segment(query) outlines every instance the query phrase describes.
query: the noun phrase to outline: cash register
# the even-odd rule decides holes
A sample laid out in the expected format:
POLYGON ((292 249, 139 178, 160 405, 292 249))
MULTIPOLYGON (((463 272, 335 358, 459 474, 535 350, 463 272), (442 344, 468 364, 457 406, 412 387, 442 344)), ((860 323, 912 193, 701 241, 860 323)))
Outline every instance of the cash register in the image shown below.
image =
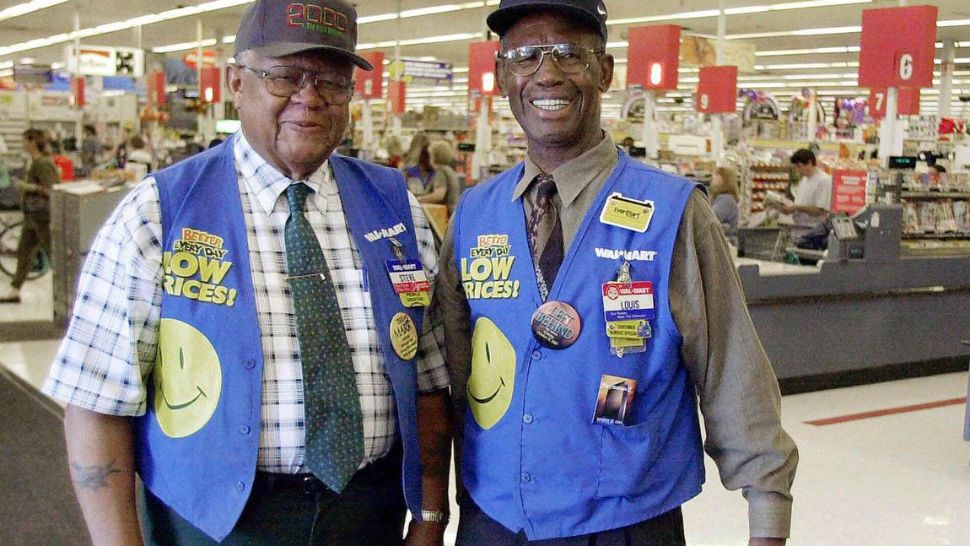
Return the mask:
POLYGON ((852 216, 836 216, 831 219, 833 227, 829 236, 827 261, 865 260, 872 263, 892 263, 899 259, 902 227, 902 207, 897 204, 869 204, 852 216))

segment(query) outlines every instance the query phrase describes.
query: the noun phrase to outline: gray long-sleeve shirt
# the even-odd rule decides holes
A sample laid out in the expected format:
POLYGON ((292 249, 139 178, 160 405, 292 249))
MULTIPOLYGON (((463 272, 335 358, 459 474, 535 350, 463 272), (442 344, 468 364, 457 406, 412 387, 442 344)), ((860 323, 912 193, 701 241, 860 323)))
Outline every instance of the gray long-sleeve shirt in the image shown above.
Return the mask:
MULTIPOLYGON (((673 317, 683 337, 681 355, 698 392, 706 435, 705 450, 716 462, 723 484, 730 489, 742 489, 749 504, 749 524, 751 537, 789 537, 792 498, 790 492, 798 459, 796 445, 780 425, 780 395, 776 379, 748 313, 738 277, 719 222, 704 195, 698 191, 690 197, 680 225, 672 263, 669 298, 673 317)), ((454 260, 453 226, 449 226, 443 246, 433 308, 444 320, 453 393, 459 416, 464 415, 465 389, 470 372, 471 340, 469 309, 454 260)), ((552 172, 558 187, 556 202, 562 224, 565 249, 569 247, 583 217, 617 164, 617 150, 607 135, 599 145, 552 172)), ((527 158, 523 176, 510 199, 524 197, 526 219, 534 203, 534 189, 529 192, 532 179, 541 171, 527 158)), ((456 419, 459 440, 463 418, 456 419)))

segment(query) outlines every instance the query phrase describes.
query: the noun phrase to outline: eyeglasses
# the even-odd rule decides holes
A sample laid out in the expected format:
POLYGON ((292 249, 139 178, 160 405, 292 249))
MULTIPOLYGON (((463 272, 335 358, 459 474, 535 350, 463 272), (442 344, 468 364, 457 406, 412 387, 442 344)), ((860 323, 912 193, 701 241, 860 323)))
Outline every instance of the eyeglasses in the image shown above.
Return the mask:
POLYGON ((330 104, 341 105, 350 102, 354 91, 354 81, 340 78, 335 78, 332 74, 309 71, 294 67, 282 66, 275 66, 267 70, 262 70, 243 65, 235 65, 241 68, 252 71, 255 75, 264 81, 267 91, 272 95, 283 98, 288 98, 297 93, 308 83, 330 104))
POLYGON ((564 73, 572 74, 582 72, 588 68, 593 56, 605 53, 601 50, 588 48, 573 44, 565 43, 561 44, 522 46, 503 53, 497 51, 496 58, 505 61, 512 73, 518 76, 529 76, 537 72, 547 54, 551 56, 560 70, 564 73))

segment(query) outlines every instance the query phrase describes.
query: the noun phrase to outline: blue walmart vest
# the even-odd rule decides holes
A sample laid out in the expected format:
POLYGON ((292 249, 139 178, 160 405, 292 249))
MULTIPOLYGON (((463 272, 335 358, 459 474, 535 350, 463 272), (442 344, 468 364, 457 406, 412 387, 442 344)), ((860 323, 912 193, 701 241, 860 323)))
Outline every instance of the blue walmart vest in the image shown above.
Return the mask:
POLYGON ((491 517, 513 531, 524 530, 530 540, 574 536, 632 525, 673 509, 699 493, 705 477, 694 387, 680 358, 681 337, 672 317, 667 296, 674 243, 692 184, 621 156, 618 164, 584 218, 567 253, 547 299, 571 303, 583 321, 577 342, 565 349, 555 350, 540 346, 531 332, 530 318, 541 303, 525 231, 522 201, 509 199, 524 170, 521 165, 466 193, 456 213, 454 231, 456 262, 468 300, 473 331, 471 377, 469 384, 461 476, 474 501, 491 517), (618 357, 610 353, 601 294, 601 283, 613 280, 625 258, 631 263, 633 280, 653 281, 656 317, 646 352, 618 357), (636 380, 634 398, 624 426, 593 423, 603 374, 636 380), (608 196, 615 192, 634 199, 654 201, 655 212, 645 233, 601 223, 599 217, 608 196))
MULTIPOLYGON (((164 277, 158 355, 149 388, 146 414, 137 420, 137 465, 140 476, 151 492, 213 539, 222 540, 231 532, 250 494, 256 470, 260 422, 263 358, 249 259, 250 254, 233 155, 233 139, 227 143, 155 174, 161 206, 164 277)), ((386 368, 393 389, 403 450, 404 493, 411 513, 420 513, 421 487, 416 418, 417 375, 415 361, 401 360, 391 346, 389 328, 396 313, 406 313, 421 332, 422 308, 404 308, 391 285, 383 262, 394 259, 389 234, 402 244, 405 257, 419 259, 407 192, 400 175, 395 171, 332 154, 330 162, 345 210, 347 222, 361 256, 386 368)))

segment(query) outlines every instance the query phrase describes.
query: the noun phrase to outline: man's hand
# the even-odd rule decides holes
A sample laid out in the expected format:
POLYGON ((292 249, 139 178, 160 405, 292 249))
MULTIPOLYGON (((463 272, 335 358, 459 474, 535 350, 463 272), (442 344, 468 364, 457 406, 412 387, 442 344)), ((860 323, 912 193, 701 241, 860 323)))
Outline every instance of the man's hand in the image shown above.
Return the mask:
POLYGON ((419 522, 411 520, 406 537, 404 542, 404 546, 443 546, 443 536, 447 525, 443 523, 419 522))
POLYGON ((786 542, 786 538, 774 538, 754 537, 750 537, 749 540, 748 546, 785 546, 786 542))
POLYGON ((14 184, 16 188, 22 191, 27 192, 40 192, 40 186, 36 184, 29 183, 24 181, 16 181, 14 184))
POLYGON ((797 211, 795 205, 780 205, 779 207, 781 211, 785 213, 786 214, 792 214, 797 211))

